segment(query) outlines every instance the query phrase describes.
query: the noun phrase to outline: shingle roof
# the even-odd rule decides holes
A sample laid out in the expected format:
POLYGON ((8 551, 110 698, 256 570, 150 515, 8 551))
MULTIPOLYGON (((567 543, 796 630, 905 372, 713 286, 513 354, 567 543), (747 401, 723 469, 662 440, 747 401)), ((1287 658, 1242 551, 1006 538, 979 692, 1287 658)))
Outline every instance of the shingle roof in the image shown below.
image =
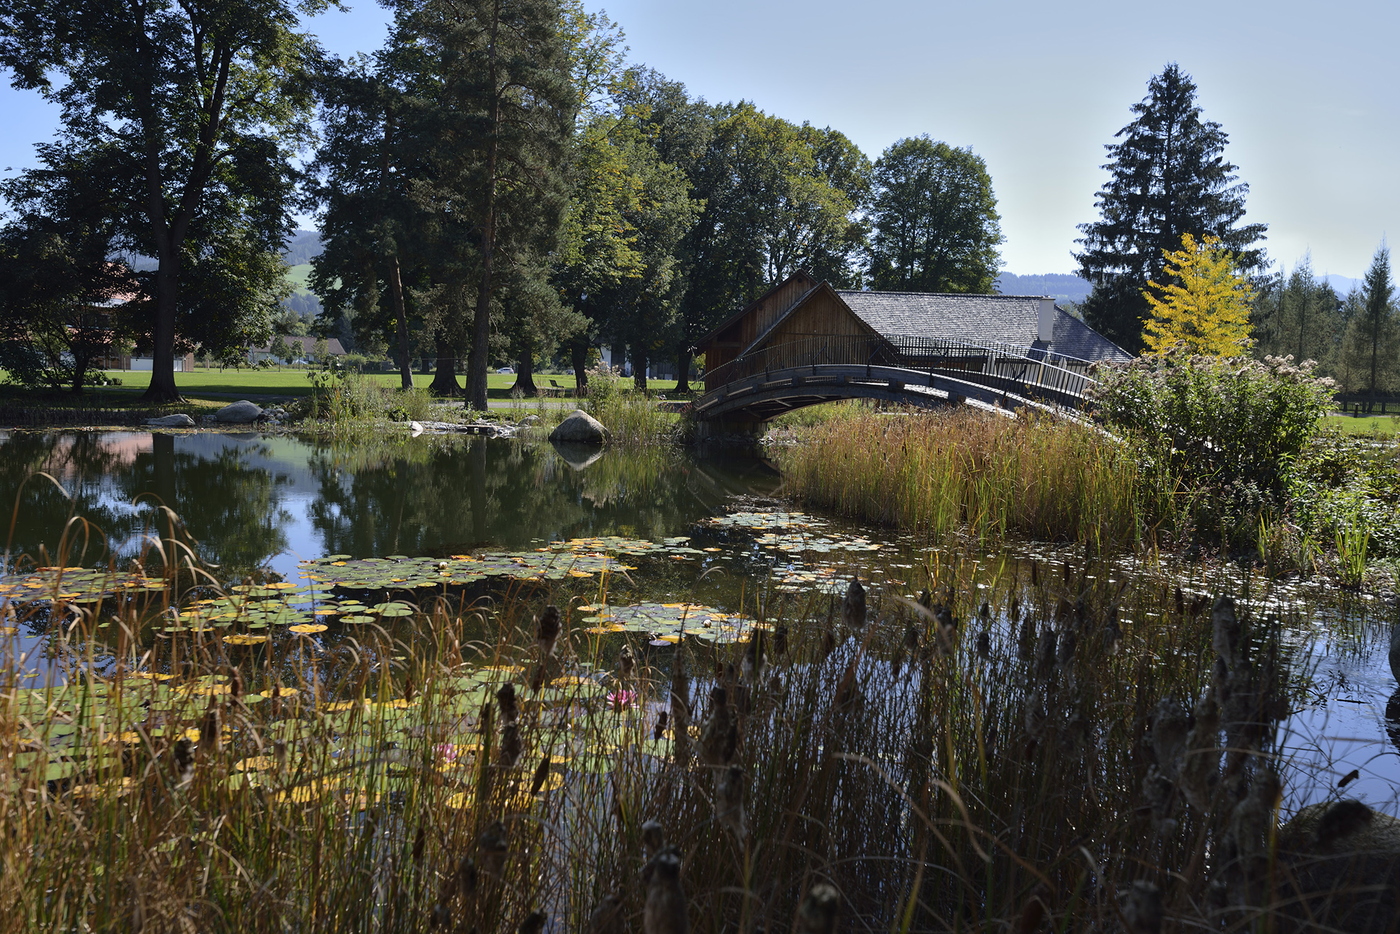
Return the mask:
POLYGON ((1053 325, 1053 339, 1048 346, 1037 340, 1041 297, 948 293, 915 293, 856 291, 837 291, 839 295, 855 314, 881 334, 965 340, 981 344, 1009 344, 1046 350, 1052 353, 1084 360, 1131 360, 1131 355, 1058 307, 1053 325))

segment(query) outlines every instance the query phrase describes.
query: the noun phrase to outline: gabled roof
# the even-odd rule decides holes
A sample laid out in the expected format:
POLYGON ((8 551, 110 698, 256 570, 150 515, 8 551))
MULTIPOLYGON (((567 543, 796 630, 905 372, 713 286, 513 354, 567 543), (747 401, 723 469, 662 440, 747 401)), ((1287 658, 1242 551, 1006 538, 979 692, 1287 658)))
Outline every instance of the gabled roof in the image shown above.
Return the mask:
POLYGON ((1053 300, 1041 297, 954 293, 910 293, 842 290, 837 293, 856 315, 881 334, 962 340, 980 344, 1006 344, 1043 350, 1071 358, 1094 361, 1128 361, 1132 356, 1056 305, 1051 342, 1047 344, 1038 340, 1041 303, 1053 300))
MULTIPOLYGON (((723 331, 741 319, 753 309, 761 305, 770 297, 776 293, 794 279, 808 279, 809 289, 814 288, 821 283, 804 270, 798 270, 786 279, 779 281, 762 294, 728 317, 703 337, 696 341, 695 346, 700 346, 713 340, 723 331)), ((799 299, 793 306, 801 303, 799 299)))
MULTIPOLYGON (((839 302, 844 303, 840 293, 835 290, 827 283, 823 281, 803 293, 746 347, 739 352, 741 356, 746 354, 763 345, 771 334, 798 311, 813 296, 822 292, 830 294, 839 302)), ((859 316, 855 316, 858 323, 864 326, 872 337, 880 337, 880 332, 859 316)))

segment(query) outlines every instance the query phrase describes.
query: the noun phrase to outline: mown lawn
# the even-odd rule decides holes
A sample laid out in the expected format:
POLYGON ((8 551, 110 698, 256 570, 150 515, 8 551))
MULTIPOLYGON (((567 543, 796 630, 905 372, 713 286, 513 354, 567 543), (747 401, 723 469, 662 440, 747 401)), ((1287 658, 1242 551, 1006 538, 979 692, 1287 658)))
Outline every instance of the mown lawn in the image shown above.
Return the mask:
POLYGON ((1355 416, 1334 415, 1324 418, 1323 424, 1339 428, 1343 431, 1354 434, 1372 434, 1393 435, 1400 431, 1400 416, 1392 415, 1355 416))

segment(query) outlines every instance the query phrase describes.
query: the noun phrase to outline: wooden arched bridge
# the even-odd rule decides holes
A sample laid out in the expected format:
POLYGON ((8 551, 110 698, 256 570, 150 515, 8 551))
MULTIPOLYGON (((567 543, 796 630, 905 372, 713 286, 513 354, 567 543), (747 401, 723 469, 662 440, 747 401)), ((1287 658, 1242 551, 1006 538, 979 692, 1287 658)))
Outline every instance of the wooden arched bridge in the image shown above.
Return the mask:
POLYGON ((700 421, 762 422, 794 409, 842 399, 865 398, 928 407, 964 404, 1008 410, 1023 407, 1080 409, 1094 380, 1087 374, 1092 363, 1034 348, 1000 344, 981 344, 953 339, 884 335, 809 334, 787 342, 762 345, 705 373, 705 394, 688 407, 692 417, 700 421))

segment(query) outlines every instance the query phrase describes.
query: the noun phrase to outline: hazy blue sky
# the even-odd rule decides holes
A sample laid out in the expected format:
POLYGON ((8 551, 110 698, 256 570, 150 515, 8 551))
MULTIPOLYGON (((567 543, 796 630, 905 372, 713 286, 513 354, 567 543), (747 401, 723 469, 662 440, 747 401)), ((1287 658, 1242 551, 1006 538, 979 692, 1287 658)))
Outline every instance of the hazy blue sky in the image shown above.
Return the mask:
MULTIPOLYGON (((713 103, 746 98, 768 113, 842 130, 873 159, 898 138, 924 133, 973 150, 987 161, 1003 220, 1005 269, 1022 274, 1074 271, 1075 225, 1094 220, 1093 195, 1105 178, 1103 146, 1131 119, 1130 106, 1144 97, 1148 79, 1172 60, 1195 78, 1205 117, 1220 122, 1231 138, 1227 154, 1251 188, 1248 219, 1270 225, 1266 249, 1289 268, 1310 250, 1315 271, 1360 277, 1383 236, 1400 228, 1400 4, 1343 0, 1328 4, 1251 0, 1226 3, 1192 0, 1147 4, 1084 0, 1056 3, 1009 0, 938 4, 903 0, 804 0, 714 0, 686 5, 669 0, 586 0, 590 9, 602 8, 625 29, 631 60, 652 66, 713 103)), ((50 136, 55 119, 40 103, 5 87, 0 96, 7 131, 0 141, 0 168, 31 164, 32 143, 50 136)), ((312 26, 334 52, 371 51, 383 40, 383 10, 358 0, 351 12, 322 15, 312 26)))

